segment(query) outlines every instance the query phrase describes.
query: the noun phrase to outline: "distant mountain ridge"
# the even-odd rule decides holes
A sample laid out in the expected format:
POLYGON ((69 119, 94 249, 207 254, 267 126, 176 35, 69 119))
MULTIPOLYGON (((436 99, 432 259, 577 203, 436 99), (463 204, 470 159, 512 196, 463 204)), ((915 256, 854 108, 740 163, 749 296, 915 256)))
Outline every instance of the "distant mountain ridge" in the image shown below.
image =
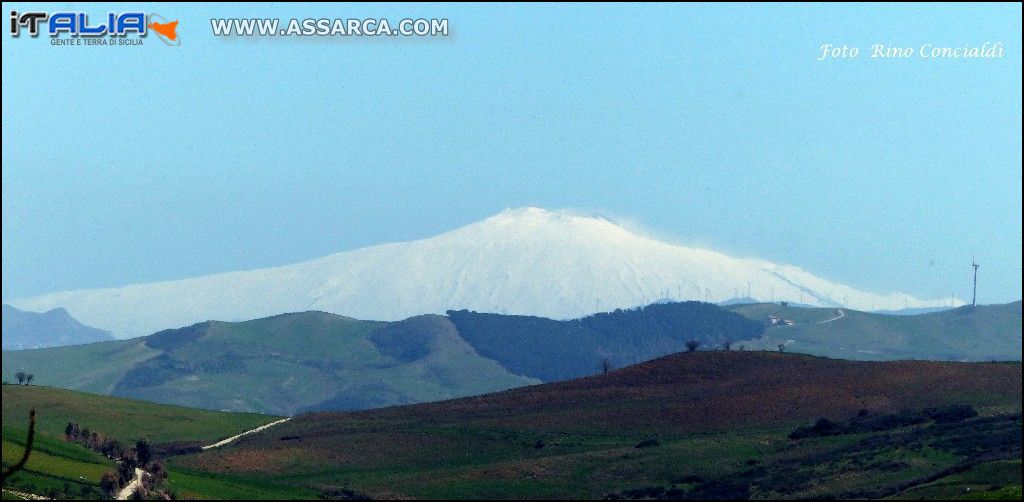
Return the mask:
POLYGON ((109 332, 84 325, 76 320, 63 308, 56 308, 42 313, 23 311, 4 303, 2 307, 2 350, 16 350, 82 344, 111 340, 114 338, 109 332))
POLYGON ((922 307, 918 308, 909 308, 890 310, 878 310, 872 311, 872 313, 894 315, 914 315, 945 311, 945 310, 949 310, 953 307, 922 307))
POLYGON ((19 369, 34 373, 37 383, 77 390, 210 409, 286 414, 320 410, 352 410, 439 400, 585 376, 684 351, 689 340, 699 341, 699 350, 722 350, 728 341, 733 351, 785 351, 854 360, 905 360, 1019 361, 1021 352, 1021 303, 969 307, 913 316, 876 314, 836 308, 805 308, 779 304, 737 304, 724 307, 697 302, 661 303, 566 321, 537 317, 454 311, 446 315, 420 315, 398 322, 365 321, 323 312, 288 313, 244 322, 208 321, 139 338, 48 349, 3 351, 3 376, 9 380, 19 369))
POLYGON ((364 321, 317 311, 284 314, 243 322, 208 321, 139 338, 73 347, 3 352, 3 373, 6 378, 21 369, 33 372, 39 384, 171 404, 210 409, 272 413, 286 415, 304 411, 362 409, 448 399, 598 373, 605 358, 617 367, 684 350, 685 342, 694 338, 710 348, 725 339, 753 339, 763 331, 763 324, 709 304, 692 302, 656 305, 637 310, 612 312, 572 321, 454 311, 449 316, 423 315, 396 322, 364 321))
POLYGON ((531 207, 507 210, 486 219, 427 239, 366 247, 292 265, 113 288, 60 292, 11 301, 14 306, 38 311, 62 306, 83 322, 112 331, 118 337, 142 336, 167 328, 187 325, 210 319, 251 319, 287 312, 316 310, 368 319, 395 321, 422 314, 461 310, 571 319, 619 308, 632 308, 662 300, 722 302, 738 296, 741 290, 758 299, 783 298, 802 303, 830 307, 840 306, 864 310, 933 307, 950 301, 925 300, 901 293, 875 294, 832 282, 793 266, 756 259, 737 258, 706 249, 670 244, 639 234, 603 218, 531 207))

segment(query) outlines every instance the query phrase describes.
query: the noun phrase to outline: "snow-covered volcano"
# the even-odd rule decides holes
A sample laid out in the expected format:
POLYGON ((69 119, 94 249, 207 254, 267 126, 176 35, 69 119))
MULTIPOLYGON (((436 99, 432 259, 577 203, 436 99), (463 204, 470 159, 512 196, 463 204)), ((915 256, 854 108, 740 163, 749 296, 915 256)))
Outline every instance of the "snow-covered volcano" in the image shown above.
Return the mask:
POLYGON ((754 259, 737 259, 714 251, 665 243, 630 231, 605 219, 535 208, 509 209, 485 220, 424 240, 374 246, 340 253, 293 265, 114 288, 61 292, 9 302, 21 309, 40 311, 63 307, 83 323, 105 329, 120 337, 137 336, 205 320, 244 320, 291 311, 318 310, 364 319, 392 320, 453 309, 570 318, 669 299, 720 302, 751 291, 760 300, 786 300, 824 306, 841 305, 862 310, 936 306, 937 301, 926 301, 904 294, 872 294, 826 280, 792 266, 754 259))

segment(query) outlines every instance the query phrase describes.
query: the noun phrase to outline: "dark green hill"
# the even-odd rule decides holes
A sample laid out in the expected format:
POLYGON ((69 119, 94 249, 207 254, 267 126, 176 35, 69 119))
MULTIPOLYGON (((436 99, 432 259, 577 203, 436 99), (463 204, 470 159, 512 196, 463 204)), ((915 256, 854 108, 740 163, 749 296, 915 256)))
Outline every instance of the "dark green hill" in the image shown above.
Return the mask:
POLYGON ((699 341, 704 348, 720 348, 726 340, 734 342, 758 338, 764 330, 763 324, 724 311, 715 305, 697 302, 653 304, 639 309, 602 313, 575 320, 561 321, 529 316, 513 316, 449 310, 448 315, 464 339, 474 346, 480 354, 495 360, 513 372, 549 382, 574 378, 597 373, 604 358, 614 367, 626 366, 684 350, 687 342, 693 340, 699 341))

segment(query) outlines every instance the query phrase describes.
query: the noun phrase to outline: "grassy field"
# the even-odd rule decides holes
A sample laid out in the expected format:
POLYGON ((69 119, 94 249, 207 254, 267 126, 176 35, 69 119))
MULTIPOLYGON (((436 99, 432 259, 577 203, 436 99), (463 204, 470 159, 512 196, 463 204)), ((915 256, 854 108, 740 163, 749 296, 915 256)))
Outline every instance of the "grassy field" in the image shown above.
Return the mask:
POLYGON ((5 435, 8 428, 22 430, 26 427, 29 408, 37 409, 37 430, 43 437, 62 438, 67 422, 73 422, 123 441, 146 439, 154 443, 178 441, 215 441, 272 421, 277 417, 255 414, 231 413, 192 409, 38 386, 3 385, 2 408, 5 435))
MULTIPOLYGON (((441 433, 408 425, 382 435, 388 440, 412 447, 388 460, 336 462, 319 457, 281 456, 271 464, 246 464, 245 458, 261 445, 242 445, 213 459, 211 454, 179 458, 178 462, 230 473, 237 479, 261 479, 269 483, 292 483, 320 495, 370 496, 376 498, 478 499, 499 498, 639 498, 680 497, 671 490, 704 490, 702 497, 779 498, 864 497, 880 490, 934 474, 964 461, 968 457, 939 444, 958 431, 932 432, 927 425, 850 436, 789 440, 789 427, 764 427, 717 433, 661 436, 653 446, 637 448, 647 437, 637 435, 547 434, 470 427, 441 433), (423 443, 423 436, 447 436, 450 446, 442 450, 423 443), (906 442, 887 445, 892 436, 905 437, 906 442), (753 490, 737 492, 732 479, 753 490)), ((995 462, 894 494, 907 498, 958 498, 972 490, 993 496, 1019 489, 1019 447, 1016 460, 1004 462, 1012 468, 991 469, 995 462), (1016 481, 1010 469, 1018 467, 1016 481)), ((353 456, 374 447, 358 434, 350 434, 353 456)), ((1011 432, 1015 428, 1019 440, 1020 415, 1005 419, 1011 432)), ((295 432, 284 428, 274 433, 277 441, 295 432)), ((958 426, 972 427, 970 420, 958 426)))
POLYGON ((319 494, 316 490, 301 486, 287 480, 270 481, 266 476, 237 475, 204 472, 178 466, 172 458, 169 463, 168 487, 181 499, 238 500, 316 499, 319 494))
MULTIPOLYGON (((24 469, 10 478, 3 488, 60 499, 93 499, 102 498, 99 481, 102 474, 115 468, 113 461, 80 445, 44 436, 37 436, 29 462, 24 469)), ((175 467, 171 458, 167 486, 179 499, 303 499, 316 498, 316 490, 294 486, 287 483, 262 480, 259 476, 236 476, 200 472, 175 467)), ((24 433, 4 428, 3 451, 3 462, 5 466, 18 462, 23 452, 24 433)), ((20 499, 12 495, 5 494, 5 499, 20 499)))
MULTIPOLYGON (((112 461, 80 445, 62 440, 67 422, 74 422, 125 442, 144 438, 156 444, 170 443, 206 444, 263 425, 278 418, 264 415, 220 412, 185 408, 37 386, 3 385, 3 461, 5 465, 15 463, 22 453, 26 434, 28 409, 37 409, 37 432, 34 450, 25 470, 12 477, 8 484, 10 488, 25 492, 46 495, 59 493, 61 498, 93 498, 99 496, 98 482, 101 475, 114 467, 112 461)), ((271 489, 273 485, 255 480, 235 480, 219 476, 216 480, 200 474, 172 470, 170 488, 194 498, 222 498, 228 494, 236 494, 234 498, 245 498, 264 493, 264 498, 275 498, 290 494, 290 498, 301 498, 308 490, 285 488, 271 489)))
POLYGON ((1022 466, 1021 459, 989 462, 982 464, 969 471, 953 475, 912 489, 893 498, 919 500, 933 498, 945 499, 958 498, 981 500, 1004 499, 1021 500, 1022 466))
MULTIPOLYGON (((99 481, 102 474, 114 467, 112 461, 84 447, 47 436, 37 436, 34 442, 34 448, 29 460, 24 469, 11 477, 5 487, 25 492, 44 495, 53 498, 93 498, 100 497, 99 481)), ((3 465, 15 464, 22 456, 24 449, 25 431, 6 427, 6 419, 3 431, 2 451, 3 465)))

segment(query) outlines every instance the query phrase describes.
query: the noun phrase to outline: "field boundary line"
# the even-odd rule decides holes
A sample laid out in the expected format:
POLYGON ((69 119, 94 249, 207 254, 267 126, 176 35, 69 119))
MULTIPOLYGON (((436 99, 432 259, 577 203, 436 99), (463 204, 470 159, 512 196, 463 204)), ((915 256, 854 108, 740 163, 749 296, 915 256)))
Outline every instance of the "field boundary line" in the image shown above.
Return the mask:
POLYGON ((213 444, 201 447, 203 451, 207 450, 222 447, 244 436, 262 431, 279 424, 289 421, 292 418, 288 417, 261 426, 241 433, 222 440, 213 444))

